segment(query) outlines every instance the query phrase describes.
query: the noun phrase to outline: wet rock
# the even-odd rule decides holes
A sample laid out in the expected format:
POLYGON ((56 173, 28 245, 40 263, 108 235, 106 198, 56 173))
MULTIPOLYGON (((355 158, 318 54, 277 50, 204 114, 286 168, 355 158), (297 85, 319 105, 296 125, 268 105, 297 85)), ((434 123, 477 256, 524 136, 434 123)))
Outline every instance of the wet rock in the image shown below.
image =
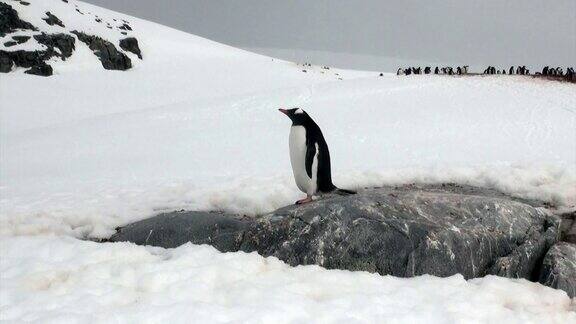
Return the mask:
POLYGON ((85 33, 77 31, 72 31, 78 38, 81 41, 88 45, 93 52, 99 59, 105 69, 112 70, 126 70, 131 68, 132 66, 130 58, 116 48, 112 43, 97 36, 85 34, 85 33))
POLYGON ((57 25, 61 27, 65 27, 62 21, 57 17, 51 13, 50 12, 46 12, 47 17, 46 18, 42 18, 47 24, 52 26, 57 25))
POLYGON ((571 298, 576 297, 576 244, 565 242, 561 242, 554 245, 547 253, 543 261, 539 282, 548 286, 566 291, 571 298))
POLYGON ((36 31, 37 29, 31 24, 20 19, 16 10, 6 3, 0 1, 0 37, 3 37, 7 34, 19 29, 23 29, 32 30, 36 31))
POLYGON ((53 70, 52 67, 44 62, 41 63, 37 65, 36 65, 25 71, 25 73, 34 75, 43 76, 49 76, 53 74, 53 70))
POLYGON ((142 56, 141 51, 139 47, 137 39, 133 37, 129 37, 127 38, 121 39, 119 43, 120 46, 123 50, 128 51, 138 56, 139 59, 142 59, 142 56))

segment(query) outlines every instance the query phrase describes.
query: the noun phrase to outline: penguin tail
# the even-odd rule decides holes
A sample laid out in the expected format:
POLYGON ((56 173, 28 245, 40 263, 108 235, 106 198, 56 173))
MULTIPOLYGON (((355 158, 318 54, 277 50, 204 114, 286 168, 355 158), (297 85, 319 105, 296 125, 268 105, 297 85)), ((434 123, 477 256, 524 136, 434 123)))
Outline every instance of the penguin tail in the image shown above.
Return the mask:
POLYGON ((358 193, 355 191, 344 189, 337 188, 334 190, 334 194, 335 193, 342 196, 352 195, 358 193))

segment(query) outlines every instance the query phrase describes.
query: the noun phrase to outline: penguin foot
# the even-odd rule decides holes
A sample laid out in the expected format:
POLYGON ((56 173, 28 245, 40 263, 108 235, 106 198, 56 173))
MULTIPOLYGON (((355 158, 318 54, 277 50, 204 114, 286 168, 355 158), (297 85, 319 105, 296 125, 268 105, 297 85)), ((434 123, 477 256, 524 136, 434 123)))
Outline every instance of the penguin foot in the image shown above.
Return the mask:
POLYGON ((295 204, 298 205, 305 204, 313 201, 312 197, 306 197, 306 198, 296 201, 295 204))

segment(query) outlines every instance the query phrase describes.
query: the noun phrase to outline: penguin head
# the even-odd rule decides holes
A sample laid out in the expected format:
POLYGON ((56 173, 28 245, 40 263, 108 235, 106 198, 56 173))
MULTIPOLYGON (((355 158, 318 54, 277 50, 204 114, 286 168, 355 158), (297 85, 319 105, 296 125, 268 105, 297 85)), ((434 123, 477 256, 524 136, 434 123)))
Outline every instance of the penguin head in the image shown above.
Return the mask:
POLYGON ((293 125, 304 125, 308 123, 311 119, 309 116, 303 109, 299 108, 293 108, 291 109, 279 109, 279 111, 283 113, 289 117, 292 121, 293 125))

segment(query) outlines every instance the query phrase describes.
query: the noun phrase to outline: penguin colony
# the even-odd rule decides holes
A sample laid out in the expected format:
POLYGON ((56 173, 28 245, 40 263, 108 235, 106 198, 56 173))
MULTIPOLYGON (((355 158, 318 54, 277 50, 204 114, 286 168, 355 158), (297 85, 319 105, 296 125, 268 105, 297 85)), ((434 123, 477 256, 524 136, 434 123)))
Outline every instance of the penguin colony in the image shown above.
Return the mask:
POLYGON ((328 146, 319 127, 303 109, 297 108, 290 109, 278 109, 292 120, 289 138, 289 145, 290 159, 295 180, 297 187, 303 192, 307 194, 306 198, 297 201, 296 204, 304 204, 312 201, 315 196, 319 194, 334 193, 342 195, 354 194, 356 192, 337 188, 332 182, 330 156, 328 146))
MULTIPOLYGON (((496 74, 509 75, 522 75, 541 76, 552 77, 570 82, 576 82, 576 73, 573 67, 569 67, 565 70, 560 67, 552 68, 548 66, 544 67, 541 72, 537 72, 534 74, 530 74, 530 70, 525 66, 511 66, 508 70, 504 69, 498 69, 493 66, 488 66, 483 72, 483 74, 490 75, 496 74)), ((396 75, 426 74, 461 75, 474 74, 472 73, 468 73, 468 65, 464 66, 459 66, 455 68, 451 67, 437 67, 433 68, 428 66, 423 68, 417 67, 398 68, 396 75)))

